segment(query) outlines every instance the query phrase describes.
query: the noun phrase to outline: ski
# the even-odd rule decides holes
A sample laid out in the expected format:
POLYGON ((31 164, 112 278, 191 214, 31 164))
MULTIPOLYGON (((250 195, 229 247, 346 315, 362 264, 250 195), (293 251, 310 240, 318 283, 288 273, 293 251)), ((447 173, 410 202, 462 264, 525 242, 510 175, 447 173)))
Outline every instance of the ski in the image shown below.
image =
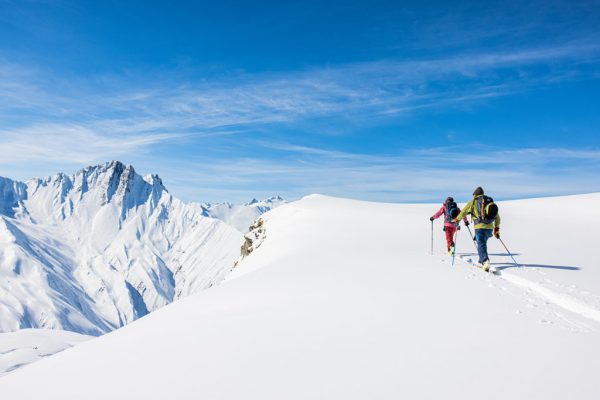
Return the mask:
POLYGON ((468 264, 490 274, 499 276, 500 274, 501 276, 500 271, 495 268, 497 267, 491 266, 487 270, 483 265, 478 262, 473 261, 470 257, 466 258, 460 255, 460 259, 464 261, 468 264))

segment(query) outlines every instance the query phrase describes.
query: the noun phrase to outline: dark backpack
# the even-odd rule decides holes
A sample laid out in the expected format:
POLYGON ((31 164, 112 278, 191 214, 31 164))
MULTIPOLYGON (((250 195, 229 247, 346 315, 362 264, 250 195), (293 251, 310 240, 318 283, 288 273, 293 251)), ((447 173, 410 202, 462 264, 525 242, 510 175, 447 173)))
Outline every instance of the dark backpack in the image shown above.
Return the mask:
POLYGON ((459 215, 460 211, 456 202, 452 201, 450 201, 445 203, 445 222, 450 222, 459 215))
POLYGON ((474 204, 475 208, 475 223, 491 224, 495 219, 498 214, 498 206, 494 202, 494 201, 490 196, 482 195, 477 197, 474 204))

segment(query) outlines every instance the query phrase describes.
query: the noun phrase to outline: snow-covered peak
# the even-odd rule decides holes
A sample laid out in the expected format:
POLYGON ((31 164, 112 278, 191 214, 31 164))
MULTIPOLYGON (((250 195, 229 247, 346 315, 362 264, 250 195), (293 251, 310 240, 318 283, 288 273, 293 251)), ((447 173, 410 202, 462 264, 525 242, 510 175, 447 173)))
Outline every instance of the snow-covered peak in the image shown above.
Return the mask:
POLYGON ((153 186, 162 188, 162 190, 167 191, 168 193, 168 191, 164 185, 162 179, 156 174, 148 174, 143 177, 144 181, 153 186))
POLYGON ((119 161, 112 161, 102 165, 92 166, 83 169, 76 173, 73 179, 76 183, 75 187, 77 191, 83 193, 91 188, 96 188, 100 195, 102 203, 109 203, 114 199, 131 207, 147 201, 150 195, 154 197, 152 200, 157 201, 156 196, 160 197, 165 189, 160 178, 156 175, 151 175, 147 179, 137 174, 133 166, 124 164, 119 161))
POLYGON ((251 206, 256 206, 269 205, 277 203, 285 202, 283 198, 282 197, 277 195, 278 196, 274 196, 261 200, 254 198, 249 202, 244 205, 251 206))
POLYGON ((61 173, 45 178, 37 178, 30 180, 26 183, 28 197, 34 200, 35 205, 27 210, 34 219, 46 219, 49 214, 54 218, 66 219, 74 214, 75 210, 82 207, 92 213, 98 212, 106 205, 110 204, 118 213, 123 220, 129 211, 139 207, 144 204, 148 204, 152 209, 157 206, 164 195, 167 200, 171 198, 158 175, 148 175, 144 178, 136 172, 133 166, 124 164, 119 161, 111 161, 103 164, 85 167, 72 175, 61 173))
POLYGON ((247 232, 249 227, 258 217, 274 208, 286 203, 286 202, 281 196, 273 196, 263 200, 259 200, 254 198, 249 202, 242 205, 235 205, 229 202, 213 204, 203 204, 202 207, 204 215, 222 220, 243 233, 247 232))

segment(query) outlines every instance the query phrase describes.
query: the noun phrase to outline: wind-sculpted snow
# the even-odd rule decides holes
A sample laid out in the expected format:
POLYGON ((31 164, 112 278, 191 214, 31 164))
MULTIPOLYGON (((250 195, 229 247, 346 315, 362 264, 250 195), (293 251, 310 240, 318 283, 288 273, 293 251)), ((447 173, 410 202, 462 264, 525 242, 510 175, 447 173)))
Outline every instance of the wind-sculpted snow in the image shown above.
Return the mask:
POLYGON ((25 328, 44 328, 61 329, 94 335, 102 334, 128 323, 177 299, 219 283, 239 256, 242 234, 221 221, 204 216, 197 205, 183 203, 170 195, 157 175, 139 176, 132 167, 115 161, 98 166, 88 167, 71 176, 63 174, 22 183, 0 178, 0 331, 12 331, 25 328))

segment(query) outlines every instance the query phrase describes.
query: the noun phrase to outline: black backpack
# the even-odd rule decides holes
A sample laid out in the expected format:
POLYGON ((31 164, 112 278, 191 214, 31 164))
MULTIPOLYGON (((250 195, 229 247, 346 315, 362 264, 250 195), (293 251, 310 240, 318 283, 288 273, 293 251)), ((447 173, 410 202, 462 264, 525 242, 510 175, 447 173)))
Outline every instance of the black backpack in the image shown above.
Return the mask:
POLYGON ((482 196, 477 197, 474 204, 475 210, 474 217, 475 215, 475 223, 491 224, 495 219, 498 214, 498 206, 494 202, 493 198, 485 195, 480 195, 482 196))
POLYGON ((460 211, 456 202, 452 201, 449 201, 445 203, 445 222, 450 222, 454 219, 459 215, 460 211))

